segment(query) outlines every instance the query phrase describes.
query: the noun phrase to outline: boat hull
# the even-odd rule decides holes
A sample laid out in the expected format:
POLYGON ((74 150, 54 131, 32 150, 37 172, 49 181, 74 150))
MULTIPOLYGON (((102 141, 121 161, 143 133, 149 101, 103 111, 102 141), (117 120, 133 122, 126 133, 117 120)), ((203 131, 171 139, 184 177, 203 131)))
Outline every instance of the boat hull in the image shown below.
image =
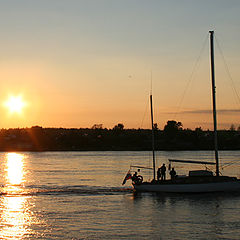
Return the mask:
POLYGON ((186 184, 179 184, 169 183, 171 184, 144 183, 137 185, 138 184, 133 185, 135 190, 138 192, 155 192, 176 193, 202 193, 207 192, 205 193, 214 192, 240 192, 240 182, 238 179, 237 181, 221 182, 202 183, 198 183, 190 184, 192 183, 186 184))

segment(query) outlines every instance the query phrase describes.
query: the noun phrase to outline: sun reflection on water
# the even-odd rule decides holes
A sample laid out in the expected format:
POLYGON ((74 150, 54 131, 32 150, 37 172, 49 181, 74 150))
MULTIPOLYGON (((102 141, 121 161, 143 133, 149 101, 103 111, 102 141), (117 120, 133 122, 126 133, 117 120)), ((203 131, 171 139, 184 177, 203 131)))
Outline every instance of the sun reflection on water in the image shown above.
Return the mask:
POLYGON ((27 201, 26 196, 22 197, 18 196, 16 197, 3 197, 1 200, 1 220, 0 239, 22 239, 22 237, 30 232, 30 230, 28 226, 31 222, 31 215, 29 211, 27 209, 27 201))
POLYGON ((22 239, 32 233, 32 232, 30 227, 34 217, 30 209, 29 199, 31 201, 31 197, 25 195, 25 190, 23 184, 25 180, 24 177, 25 173, 24 170, 25 158, 24 154, 14 153, 7 153, 5 159, 6 161, 4 165, 5 177, 6 182, 2 188, 2 195, 0 199, 0 223, 1 221, 0 230, 0 239, 22 239))
POLYGON ((12 185, 18 185, 22 183, 23 183, 24 171, 23 167, 24 163, 24 156, 23 154, 13 153, 7 153, 6 158, 7 156, 7 170, 6 168, 7 173, 8 183, 12 185))

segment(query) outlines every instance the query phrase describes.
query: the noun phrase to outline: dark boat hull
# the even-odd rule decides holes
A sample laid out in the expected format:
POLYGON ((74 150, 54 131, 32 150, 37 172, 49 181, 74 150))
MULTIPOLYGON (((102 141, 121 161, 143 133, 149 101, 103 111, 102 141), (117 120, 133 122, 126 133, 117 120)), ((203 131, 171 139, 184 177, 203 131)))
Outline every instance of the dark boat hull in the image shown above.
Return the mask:
POLYGON ((240 180, 232 178, 230 178, 225 180, 223 179, 218 180, 220 181, 202 181, 189 182, 191 181, 173 182, 169 181, 163 182, 144 182, 140 184, 133 184, 135 190, 139 192, 155 192, 176 193, 200 193, 221 192, 240 192, 240 180))

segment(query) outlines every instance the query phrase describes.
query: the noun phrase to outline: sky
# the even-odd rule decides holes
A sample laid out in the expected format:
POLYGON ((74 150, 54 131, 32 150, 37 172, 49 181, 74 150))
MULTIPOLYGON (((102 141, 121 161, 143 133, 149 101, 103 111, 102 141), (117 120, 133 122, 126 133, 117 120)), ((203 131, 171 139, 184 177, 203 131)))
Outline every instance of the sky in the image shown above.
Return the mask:
POLYGON ((0 128, 31 127, 31 126, 77 128, 86 127, 90 128, 95 124, 103 124, 103 127, 112 128, 119 123, 123 123, 125 128, 150 128, 149 94, 152 90, 154 105, 154 120, 162 130, 169 119, 182 122, 184 128, 194 128, 212 129, 211 100, 211 88, 209 62, 209 30, 214 30, 217 41, 215 45, 215 61, 217 93, 218 129, 229 129, 231 125, 239 126, 240 100, 240 67, 240 0, 234 0, 167 0, 42 0, 0 0, 0 27, 1 31, 0 46, 0 128), (13 96, 23 99, 24 106, 20 112, 12 112, 6 106, 6 101, 13 96))

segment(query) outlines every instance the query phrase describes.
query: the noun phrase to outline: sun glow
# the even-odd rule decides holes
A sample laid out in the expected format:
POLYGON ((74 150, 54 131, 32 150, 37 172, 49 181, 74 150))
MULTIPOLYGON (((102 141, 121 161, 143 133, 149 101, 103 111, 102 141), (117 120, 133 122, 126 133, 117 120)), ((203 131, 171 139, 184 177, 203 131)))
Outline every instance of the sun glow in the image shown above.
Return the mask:
POLYGON ((8 100, 4 103, 4 106, 8 109, 10 113, 18 113, 18 114, 22 113, 22 109, 26 106, 26 103, 23 101, 22 96, 18 95, 20 96, 10 96, 8 100))

